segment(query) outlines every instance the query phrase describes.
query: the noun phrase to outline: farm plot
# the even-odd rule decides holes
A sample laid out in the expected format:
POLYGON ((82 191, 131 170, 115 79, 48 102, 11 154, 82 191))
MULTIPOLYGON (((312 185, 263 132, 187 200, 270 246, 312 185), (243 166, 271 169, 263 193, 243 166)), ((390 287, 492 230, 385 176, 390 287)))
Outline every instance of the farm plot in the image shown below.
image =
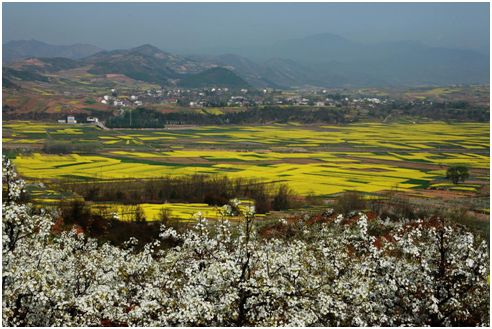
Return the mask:
MULTIPOLYGON (((209 219, 217 220, 222 218, 221 208, 202 203, 169 203, 157 204, 143 203, 139 205, 143 212, 144 217, 146 221, 159 221, 162 212, 170 219, 176 219, 184 222, 188 221, 192 222, 196 221, 197 214, 209 219)), ((134 221, 136 205, 127 205, 111 203, 95 203, 90 207, 97 212, 116 214, 120 220, 127 221, 134 221)), ((245 211, 247 206, 252 205, 252 202, 248 200, 241 200, 239 206, 240 211, 245 211)), ((228 217, 228 220, 241 219, 240 215, 235 217, 228 217)), ((256 215, 261 216, 265 215, 256 215)))

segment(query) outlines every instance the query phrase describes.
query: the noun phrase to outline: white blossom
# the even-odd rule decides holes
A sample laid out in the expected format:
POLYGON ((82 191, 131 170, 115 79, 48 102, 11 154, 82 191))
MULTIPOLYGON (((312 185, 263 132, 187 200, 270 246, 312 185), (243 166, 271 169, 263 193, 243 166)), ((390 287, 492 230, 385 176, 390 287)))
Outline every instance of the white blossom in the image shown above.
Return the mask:
POLYGON ((73 230, 56 235, 51 233, 52 219, 49 213, 34 210, 31 206, 19 202, 23 185, 8 161, 4 161, 4 184, 9 184, 7 197, 3 204, 3 261, 3 290, 2 319, 5 326, 100 326, 105 325, 156 326, 418 326, 489 325, 488 307, 489 289, 488 282, 489 256, 487 246, 461 227, 448 225, 443 220, 434 225, 425 221, 396 223, 387 226, 381 221, 370 221, 361 213, 356 224, 343 224, 343 216, 339 216, 336 221, 311 227, 301 226, 303 233, 293 238, 259 238, 255 228, 254 209, 248 208, 241 223, 233 225, 225 219, 213 224, 197 213, 195 228, 182 232, 162 226, 159 239, 174 239, 177 243, 176 247, 164 249, 158 240, 148 244, 140 251, 136 250, 137 239, 130 239, 122 248, 99 242, 73 230), (378 241, 369 233, 372 225, 379 225, 389 232, 390 239, 378 241))

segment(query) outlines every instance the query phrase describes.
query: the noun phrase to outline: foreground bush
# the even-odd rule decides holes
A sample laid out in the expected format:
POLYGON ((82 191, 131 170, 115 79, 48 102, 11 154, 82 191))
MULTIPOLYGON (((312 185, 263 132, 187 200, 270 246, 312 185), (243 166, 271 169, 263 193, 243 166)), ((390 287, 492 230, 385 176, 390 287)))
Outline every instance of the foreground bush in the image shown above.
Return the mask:
MULTIPOLYGON (((17 203, 24 187, 7 160, 4 164, 3 243, 3 321, 6 326, 89 326, 111 325, 154 326, 279 326, 283 325, 312 326, 488 325, 489 291, 487 281, 489 262, 486 244, 475 241, 474 236, 463 229, 440 222, 419 221, 399 224, 381 221, 369 222, 363 214, 353 224, 339 216, 335 221, 317 226, 308 226, 298 221, 299 234, 294 238, 261 240, 256 234, 253 208, 244 214, 244 221, 236 230, 226 221, 219 222, 212 229, 200 215, 194 229, 180 234, 163 226, 160 239, 175 239, 177 247, 162 249, 159 240, 146 245, 143 251, 136 252, 133 247, 135 241, 130 240, 123 249, 100 243, 74 231, 55 235, 51 234, 52 219, 46 212, 35 213, 28 205, 17 203), (375 237, 368 233, 368 227, 375 225, 388 232, 383 236, 375 237)), ((225 205, 224 218, 232 210, 225 205)), ((283 220, 277 225, 292 225, 283 220)))

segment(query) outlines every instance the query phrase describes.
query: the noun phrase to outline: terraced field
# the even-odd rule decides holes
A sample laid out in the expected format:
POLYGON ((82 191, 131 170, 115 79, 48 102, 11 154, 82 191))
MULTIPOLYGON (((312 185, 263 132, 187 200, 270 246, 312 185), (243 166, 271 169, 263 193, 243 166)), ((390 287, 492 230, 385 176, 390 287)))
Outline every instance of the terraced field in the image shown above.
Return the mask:
POLYGON ((437 179, 442 179, 447 165, 465 164, 471 167, 474 174, 484 181, 488 179, 489 159, 489 125, 478 123, 447 124, 440 122, 413 124, 378 124, 372 123, 341 126, 302 126, 294 125, 246 126, 211 126, 186 129, 146 130, 123 130, 103 131, 88 125, 35 124, 24 122, 4 123, 4 148, 30 145, 40 148, 46 139, 90 145, 94 151, 89 154, 51 155, 36 152, 26 155, 18 155, 14 160, 20 173, 27 178, 48 179, 72 178, 77 179, 97 178, 106 179, 160 177, 170 175, 208 174, 227 175, 231 177, 253 177, 273 182, 285 182, 300 194, 328 195, 348 190, 357 190, 363 192, 375 192, 397 187, 402 189, 423 188, 430 186, 437 179))

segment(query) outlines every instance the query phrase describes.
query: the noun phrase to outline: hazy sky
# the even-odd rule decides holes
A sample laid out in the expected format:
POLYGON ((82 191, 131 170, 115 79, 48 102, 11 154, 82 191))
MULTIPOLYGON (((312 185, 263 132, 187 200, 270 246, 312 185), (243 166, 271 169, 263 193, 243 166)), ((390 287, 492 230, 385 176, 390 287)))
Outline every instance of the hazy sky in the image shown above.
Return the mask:
POLYGON ((416 3, 406 4, 323 3, 299 4, 251 3, 240 4, 152 3, 141 4, 133 3, 3 3, 3 42, 22 39, 35 39, 54 44, 89 43, 106 49, 125 48, 150 43, 164 50, 198 52, 207 49, 230 49, 253 45, 261 45, 281 40, 328 32, 340 35, 356 41, 371 42, 402 40, 416 40, 430 45, 474 49, 489 52, 489 3, 416 3))

